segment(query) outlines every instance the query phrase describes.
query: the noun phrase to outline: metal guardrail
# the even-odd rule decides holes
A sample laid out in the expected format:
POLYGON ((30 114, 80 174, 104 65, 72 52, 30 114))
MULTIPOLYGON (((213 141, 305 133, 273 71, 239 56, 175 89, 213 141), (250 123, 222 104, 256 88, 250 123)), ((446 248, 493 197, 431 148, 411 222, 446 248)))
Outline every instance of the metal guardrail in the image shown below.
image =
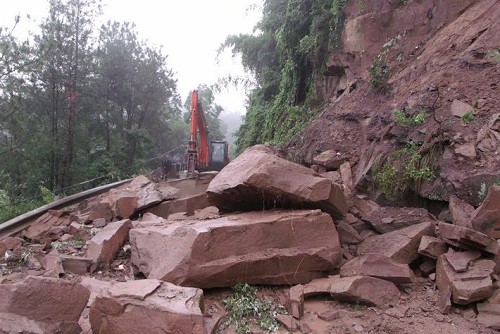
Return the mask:
POLYGON ((32 221, 45 213, 49 210, 54 209, 59 209, 78 202, 88 198, 105 192, 111 189, 130 182, 133 179, 127 179, 98 187, 65 197, 33 210, 11 219, 0 225, 0 239, 10 236, 21 231, 30 225, 32 221))

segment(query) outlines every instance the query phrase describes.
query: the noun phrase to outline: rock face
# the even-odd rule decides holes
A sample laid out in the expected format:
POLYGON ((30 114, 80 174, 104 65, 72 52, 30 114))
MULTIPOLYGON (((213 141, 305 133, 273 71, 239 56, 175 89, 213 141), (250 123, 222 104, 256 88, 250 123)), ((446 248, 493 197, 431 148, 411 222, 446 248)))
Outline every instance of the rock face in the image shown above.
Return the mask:
POLYGON ((166 334, 207 334, 204 324, 202 311, 200 305, 203 292, 199 289, 179 287, 169 283, 148 279, 121 283, 115 283, 100 295, 96 297, 90 308, 90 323, 94 334, 134 334, 139 333, 166 334))
POLYGON ((130 243, 132 247, 132 262, 136 269, 147 277, 164 280, 178 285, 205 288, 231 286, 239 282, 274 285, 305 283, 338 267, 342 253, 337 232, 330 216, 317 210, 279 211, 273 210, 230 215, 216 219, 199 221, 189 220, 174 222, 166 226, 153 224, 130 230, 130 243))
POLYGON ((121 221, 115 222, 109 224, 94 236, 88 243, 87 258, 92 259, 95 264, 93 269, 102 266, 107 266, 116 255, 120 248, 127 239, 129 231, 132 227, 132 224, 130 220, 125 220, 121 221))
POLYGON ((128 218, 135 212, 158 203, 162 201, 163 197, 160 191, 156 189, 155 184, 146 177, 142 175, 137 177, 128 184, 116 189, 111 189, 108 194, 108 201, 115 217, 122 218, 120 219, 128 218))
POLYGON ((500 239, 500 185, 495 185, 490 188, 488 195, 479 208, 474 212, 472 219, 472 225, 474 229, 483 233, 495 239, 500 239))
POLYGON ((400 263, 409 264, 418 257, 418 250, 421 239, 424 235, 434 236, 434 222, 425 222, 381 235, 371 237, 363 241, 358 248, 358 255, 363 255, 371 253, 376 253, 385 255, 400 263))
POLYGON ((28 276, 24 281, 12 284, 0 284, 0 332, 11 333, 76 333, 80 332, 78 320, 90 296, 89 290, 77 283, 53 278, 28 276))
POLYGON ((451 245, 465 249, 472 250, 479 250, 495 255, 498 253, 498 244, 495 239, 493 239, 482 233, 466 228, 450 224, 439 222, 437 228, 440 238, 451 245))
POLYGON ((335 216, 343 216, 348 209, 345 197, 340 186, 318 175, 310 169, 278 157, 273 152, 269 147, 258 145, 248 149, 229 164, 213 179, 207 190, 208 199, 210 203, 224 210, 257 210, 277 208, 318 208, 335 216))
POLYGON ((363 256, 354 258, 342 266, 340 270, 340 277, 361 276, 370 276, 390 281, 397 284, 406 283, 410 283, 413 281, 414 275, 408 265, 399 263, 381 254, 370 254, 363 256))
POLYGON ((372 225, 374 229, 381 233, 387 233, 395 230, 414 225, 427 221, 432 221, 433 219, 425 208, 411 208, 389 207, 381 207, 367 213, 362 216, 362 219, 372 225))
POLYGON ((493 272, 495 264, 493 261, 481 259, 474 262, 469 267, 468 271, 460 273, 456 272, 447 260, 445 256, 442 255, 438 258, 436 272, 436 284, 440 291, 445 291, 450 285, 452 289, 452 302, 461 305, 465 305, 489 298, 494 292, 493 282, 490 276, 493 272))

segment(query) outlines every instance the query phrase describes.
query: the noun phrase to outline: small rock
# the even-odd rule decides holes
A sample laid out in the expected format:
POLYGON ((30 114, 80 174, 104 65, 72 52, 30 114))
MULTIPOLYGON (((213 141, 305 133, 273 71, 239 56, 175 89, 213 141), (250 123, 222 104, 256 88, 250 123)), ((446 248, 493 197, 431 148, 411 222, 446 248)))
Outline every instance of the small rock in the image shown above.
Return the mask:
POLYGON ((418 253, 424 255, 433 259, 437 259, 438 256, 446 252, 448 247, 445 242, 438 238, 429 236, 423 236, 418 249, 418 253))
POLYGON ((322 319, 322 320, 330 322, 339 318, 340 316, 340 315, 339 311, 335 310, 327 310, 318 314, 318 318, 322 319))
POLYGON ((455 99, 452 103, 451 108, 451 114, 454 116, 462 118, 466 113, 471 112, 475 109, 470 105, 459 100, 455 99))

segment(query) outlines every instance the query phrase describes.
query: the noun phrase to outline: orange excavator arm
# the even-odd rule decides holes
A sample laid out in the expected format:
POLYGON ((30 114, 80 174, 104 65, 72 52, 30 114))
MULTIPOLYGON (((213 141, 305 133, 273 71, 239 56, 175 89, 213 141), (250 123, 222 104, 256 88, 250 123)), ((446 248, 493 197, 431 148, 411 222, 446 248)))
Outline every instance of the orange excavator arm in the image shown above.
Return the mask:
POLYGON ((203 109, 198 97, 198 91, 194 90, 192 93, 191 116, 191 126, 189 146, 189 154, 190 154, 188 170, 193 172, 195 168, 208 169, 209 159, 208 129, 203 109), (199 145, 197 135, 198 131, 200 135, 199 145))

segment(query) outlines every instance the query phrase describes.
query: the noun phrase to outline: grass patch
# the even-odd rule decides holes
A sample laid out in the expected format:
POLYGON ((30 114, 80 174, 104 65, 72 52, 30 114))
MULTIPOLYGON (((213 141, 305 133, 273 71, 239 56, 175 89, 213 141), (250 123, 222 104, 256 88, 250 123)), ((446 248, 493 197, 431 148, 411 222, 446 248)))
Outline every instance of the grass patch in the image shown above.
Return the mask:
POLYGON ((474 115, 473 111, 467 111, 461 118, 462 122, 467 125, 473 121, 474 121, 474 115))
POLYGON ((403 125, 414 126, 420 125, 424 123, 426 118, 427 118, 427 113, 425 109, 421 109, 418 114, 411 116, 413 115, 407 115, 404 109, 398 109, 400 108, 393 110, 394 120, 395 122, 403 125))
POLYGON ((228 314, 228 318, 222 327, 226 328, 231 325, 235 326, 236 333, 243 334, 252 333, 252 327, 256 326, 263 330, 270 332, 275 331, 279 329, 279 324, 274 318, 277 314, 285 314, 284 307, 280 306, 277 307, 267 300, 256 297, 257 288, 251 286, 246 284, 238 284, 232 288, 233 294, 222 301, 228 314))

